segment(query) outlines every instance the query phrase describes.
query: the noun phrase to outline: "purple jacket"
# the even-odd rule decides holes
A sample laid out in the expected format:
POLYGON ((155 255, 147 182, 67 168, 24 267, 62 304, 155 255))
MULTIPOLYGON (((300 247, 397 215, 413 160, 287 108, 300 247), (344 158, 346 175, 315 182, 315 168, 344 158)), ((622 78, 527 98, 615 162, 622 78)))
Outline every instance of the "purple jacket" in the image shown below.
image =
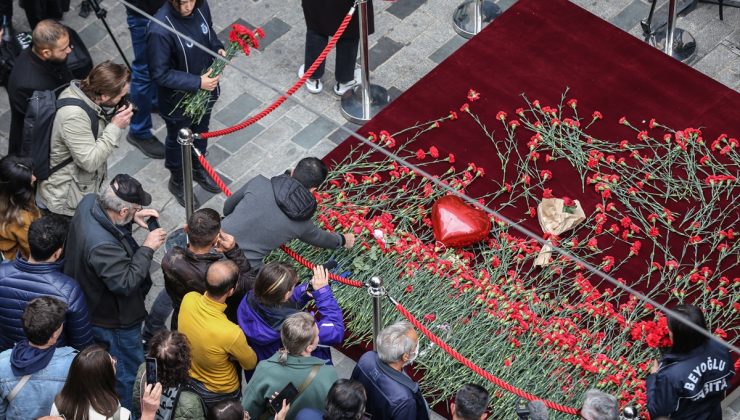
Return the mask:
MULTIPOLYGON (((325 360, 331 365, 331 355, 329 346, 340 344, 344 338, 345 329, 342 312, 329 286, 312 292, 316 306, 322 319, 318 321, 320 346, 313 352, 312 356, 325 360)), ((247 301, 253 294, 252 290, 240 303, 237 313, 238 323, 246 335, 249 345, 255 352, 259 361, 268 359, 282 347, 279 328, 275 330, 254 310, 247 301)), ((295 287, 291 300, 295 302, 298 308, 304 307, 311 298, 306 292, 307 284, 300 284, 295 287)))

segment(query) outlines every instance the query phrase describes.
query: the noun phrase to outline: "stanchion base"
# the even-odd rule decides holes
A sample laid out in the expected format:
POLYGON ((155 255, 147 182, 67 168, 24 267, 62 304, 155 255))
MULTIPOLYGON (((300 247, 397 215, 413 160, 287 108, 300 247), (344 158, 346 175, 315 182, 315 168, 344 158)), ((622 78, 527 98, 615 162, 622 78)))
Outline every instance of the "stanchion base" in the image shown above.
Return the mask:
POLYGON ((164 244, 165 253, 167 252, 176 246, 182 248, 186 248, 188 243, 187 234, 185 233, 183 228, 178 228, 168 234, 164 244))
MULTIPOLYGON (((453 27, 458 34, 466 38, 470 38, 477 34, 475 18, 476 16, 475 9, 477 0, 467 0, 455 9, 453 16, 453 27)), ((501 14, 501 9, 490 0, 483 0, 481 7, 481 20, 479 28, 481 29, 501 14)))
MULTIPOLYGON (((696 55, 697 49, 695 38, 687 31, 676 27, 674 34, 673 51, 670 55, 674 58, 685 63, 691 60, 696 55)), ((666 33, 666 29, 665 28, 650 36, 648 41, 650 45, 662 51, 665 51, 666 33)))
POLYGON ((370 93, 369 115, 364 115, 363 107, 362 86, 357 86, 352 90, 347 92, 342 96, 341 103, 341 113, 348 121, 357 124, 363 124, 371 119, 384 107, 389 103, 390 99, 389 95, 386 89, 380 86, 371 84, 369 89, 370 93))

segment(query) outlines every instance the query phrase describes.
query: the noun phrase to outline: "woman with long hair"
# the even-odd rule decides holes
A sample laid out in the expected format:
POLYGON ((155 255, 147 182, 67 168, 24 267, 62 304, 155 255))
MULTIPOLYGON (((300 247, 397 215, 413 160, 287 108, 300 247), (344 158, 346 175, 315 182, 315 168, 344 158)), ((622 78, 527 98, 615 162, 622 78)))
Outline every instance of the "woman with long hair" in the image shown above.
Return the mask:
POLYGON ((51 412, 52 417, 62 415, 67 420, 102 420, 106 419, 125 420, 130 419, 130 412, 121 406, 115 388, 116 381, 115 370, 116 360, 101 346, 95 345, 86 348, 77 355, 71 364, 67 379, 60 393, 56 396, 51 412))
POLYGON ((705 319, 701 310, 693 305, 679 304, 673 310, 694 325, 689 325, 673 316, 668 315, 668 330, 673 344, 663 355, 659 362, 655 361, 646 382, 647 394, 647 407, 651 418, 667 417, 673 420, 709 420, 722 418, 721 402, 729 387, 730 380, 734 373, 734 366, 728 349, 716 341, 709 338, 696 329, 708 331, 705 319))
POLYGON ((310 283, 299 284, 298 275, 292 267, 283 263, 270 263, 263 266, 256 278, 254 289, 242 300, 237 312, 238 321, 247 338, 249 344, 257 355, 258 361, 270 358, 281 346, 280 329, 284 320, 289 316, 300 311, 312 298, 322 320, 317 323, 319 330, 319 339, 321 346, 314 350, 313 355, 324 360, 331 361, 331 354, 328 346, 340 344, 343 340, 345 329, 342 312, 334 297, 329 283, 327 270, 321 266, 316 266, 310 283))
POLYGON ((40 217, 40 213, 34 202, 34 186, 36 179, 32 172, 32 162, 31 158, 9 155, 0 159, 0 252, 2 252, 2 259, 9 260, 14 260, 19 250, 22 256, 27 259, 30 252, 27 235, 30 224, 35 220, 40 217))
MULTIPOLYGON (((189 388, 189 370, 191 362, 191 350, 189 341, 185 335, 177 331, 163 330, 154 335, 149 342, 147 357, 156 359, 156 366, 157 382, 161 384, 162 390, 159 406, 157 410, 158 418, 177 420, 204 418, 206 414, 200 397, 189 388)), ((146 368, 144 363, 139 367, 133 392, 134 410, 134 416, 141 417, 138 401, 142 401, 143 392, 146 386, 146 368)))

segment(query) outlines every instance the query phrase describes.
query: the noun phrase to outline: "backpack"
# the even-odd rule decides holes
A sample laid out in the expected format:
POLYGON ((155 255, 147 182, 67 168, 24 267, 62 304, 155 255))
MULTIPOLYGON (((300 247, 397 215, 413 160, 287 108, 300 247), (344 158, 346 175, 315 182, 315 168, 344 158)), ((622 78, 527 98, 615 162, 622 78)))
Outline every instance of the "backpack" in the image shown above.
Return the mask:
POLYGON ((31 47, 31 33, 27 32, 21 32, 11 37, 8 40, 0 41, 0 86, 7 86, 10 74, 14 66, 16 58, 24 50, 31 47))
POLYGON ((21 147, 21 156, 30 156, 33 161, 33 171, 38 181, 46 180, 52 174, 66 166, 74 160, 71 156, 53 167, 50 167, 50 147, 53 124, 57 110, 65 106, 76 106, 82 108, 90 118, 93 137, 97 140, 99 124, 99 118, 98 113, 80 99, 74 98, 57 99, 57 93, 70 85, 64 85, 54 90, 35 91, 29 100, 29 103, 24 121, 23 135, 21 147))

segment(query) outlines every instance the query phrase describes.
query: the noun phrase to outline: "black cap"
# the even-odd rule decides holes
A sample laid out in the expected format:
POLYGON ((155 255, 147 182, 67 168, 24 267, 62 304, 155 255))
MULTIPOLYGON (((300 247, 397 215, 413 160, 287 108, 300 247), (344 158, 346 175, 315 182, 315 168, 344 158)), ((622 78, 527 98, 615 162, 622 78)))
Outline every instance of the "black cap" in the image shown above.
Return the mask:
POLYGON ((110 183, 115 194, 121 199, 127 202, 141 205, 142 206, 148 206, 151 202, 151 196, 149 193, 145 192, 141 184, 134 178, 127 174, 117 174, 110 183))

